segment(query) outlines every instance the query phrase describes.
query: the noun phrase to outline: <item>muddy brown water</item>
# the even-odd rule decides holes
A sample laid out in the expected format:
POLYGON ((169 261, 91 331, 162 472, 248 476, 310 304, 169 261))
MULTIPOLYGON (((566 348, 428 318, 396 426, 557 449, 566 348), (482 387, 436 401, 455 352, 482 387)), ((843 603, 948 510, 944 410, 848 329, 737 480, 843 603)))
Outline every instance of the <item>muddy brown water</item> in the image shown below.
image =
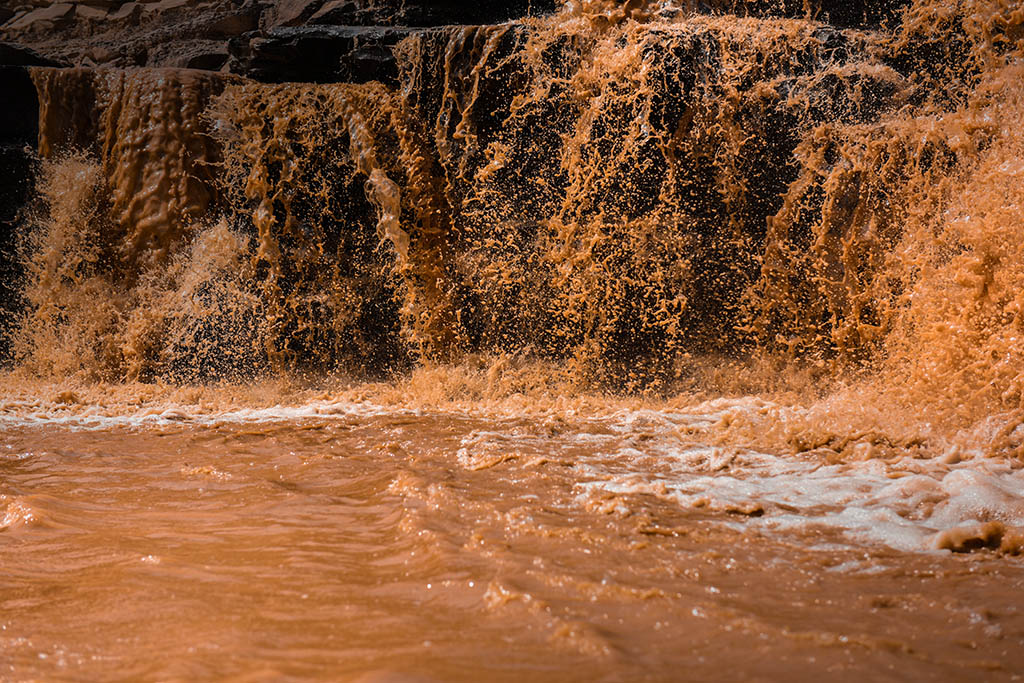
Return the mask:
MULTIPOLYGON (((102 415, 61 405, 6 405, 0 438, 0 672, 8 680, 226 679, 231 680, 709 680, 738 679, 1014 680, 1024 668, 1024 562, 987 549, 964 556, 921 548, 909 551, 862 539, 826 518, 842 506, 825 494, 812 504, 782 500, 759 474, 751 453, 725 464, 694 460, 682 470, 669 465, 700 448, 663 429, 665 421, 685 422, 680 412, 509 417, 458 410, 405 409, 368 403, 322 401, 289 407, 207 412, 188 406, 102 415), (762 490, 757 507, 715 500, 687 504, 664 493, 684 472, 737 479, 762 490), (773 522, 796 514, 801 523, 778 526, 773 522)), ((847 508, 871 497, 870 484, 854 483, 847 508)))

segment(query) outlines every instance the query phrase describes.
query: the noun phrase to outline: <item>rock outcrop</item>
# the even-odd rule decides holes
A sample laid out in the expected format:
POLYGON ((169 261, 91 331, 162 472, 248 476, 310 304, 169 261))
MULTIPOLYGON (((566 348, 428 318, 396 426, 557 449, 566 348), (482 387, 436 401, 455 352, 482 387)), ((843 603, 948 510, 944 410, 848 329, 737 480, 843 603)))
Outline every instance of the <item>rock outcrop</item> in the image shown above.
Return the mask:
MULTIPOLYGON (((599 18, 637 14, 633 8, 652 4, 633 0, 619 3, 608 0, 480 0, 471 3, 458 0, 180 0, 77 0, 55 3, 24 0, 0 14, 0 39, 30 46, 53 60, 84 66, 118 66, 180 67, 231 71, 252 77, 279 81, 301 76, 302 61, 310 61, 308 80, 342 82, 352 78, 367 79, 374 68, 382 68, 386 78, 393 76, 392 63, 385 54, 395 35, 377 27, 388 27, 397 31, 452 25, 492 25, 553 12, 563 6, 599 18), (298 53, 303 59, 286 64, 298 53), (238 57, 229 61, 228 52, 238 57)), ((809 18, 838 27, 877 27, 894 20, 910 0, 685 0, 664 6, 682 11, 743 16, 809 18)))
POLYGON ((280 0, 273 2, 254 0, 165 0, 129 2, 122 0, 78 0, 64 3, 21 3, 0 17, 0 38, 32 47, 53 60, 83 66, 117 66, 180 67, 213 70, 229 69, 244 75, 276 81, 291 79, 341 82, 354 77, 367 79, 372 69, 383 67, 386 73, 393 75, 393 63, 385 53, 397 36, 410 28, 454 24, 498 23, 556 9, 554 0, 532 0, 464 2, 410 2, 403 0, 280 0), (240 56, 228 66, 229 51, 240 56), (309 60, 309 73, 303 77, 303 62, 309 60))
POLYGON ((375 80, 391 85, 397 82, 398 72, 392 48, 414 30, 403 27, 371 26, 326 26, 275 27, 267 31, 243 35, 230 42, 231 61, 228 67, 230 71, 258 81, 274 83, 291 82, 310 82, 314 83, 345 82, 361 83, 375 80))
MULTIPOLYGON (((18 231, 22 210, 31 194, 33 185, 34 150, 38 133, 38 103, 35 89, 27 69, 22 66, 0 66, 0 90, 5 96, 5 106, 0 109, 0 360, 4 359, 9 351, 7 335, 12 328, 12 316, 16 315, 20 306, 19 285, 22 279, 22 270, 20 266, 18 231)), ((0 53, 15 61, 12 57, 31 62, 31 56, 0 44, 0 53)))
MULTIPOLYGON (((379 364, 402 365, 412 356, 451 358, 466 350, 534 351, 549 356, 589 357, 611 374, 651 358, 672 358, 651 348, 709 351, 736 343, 744 297, 758 273, 775 217, 791 209, 789 224, 799 237, 820 217, 823 191, 814 190, 837 162, 832 156, 808 171, 810 136, 828 146, 848 128, 873 126, 890 113, 943 90, 929 86, 952 60, 966 82, 973 66, 961 60, 922 58, 913 33, 895 34, 887 28, 906 0, 715 0, 669 3, 600 0, 426 3, 409 0, 163 0, 156 2, 85 1, 17 6, 0 30, 20 47, 0 47, 0 63, 72 66, 35 78, 43 98, 39 151, 46 158, 68 148, 92 152, 106 179, 112 228, 126 245, 116 262, 134 277, 173 258, 208 210, 225 211, 243 235, 260 237, 254 269, 272 285, 278 334, 296 348, 271 344, 280 356, 337 358, 331 316, 374 300, 376 308, 353 317, 368 349, 391 348, 379 364), (375 294, 306 306, 342 281, 355 293, 371 285, 375 294), (222 94, 241 103, 231 112, 222 94), (231 198, 217 204, 225 185, 231 198)), ((26 197, 31 155, 12 151, 5 188, 5 240, 12 245, 17 209, 26 197)), ((10 88, 30 121, 37 106, 18 66, 10 88)), ((36 131, 11 126, 5 149, 34 144, 36 131)))

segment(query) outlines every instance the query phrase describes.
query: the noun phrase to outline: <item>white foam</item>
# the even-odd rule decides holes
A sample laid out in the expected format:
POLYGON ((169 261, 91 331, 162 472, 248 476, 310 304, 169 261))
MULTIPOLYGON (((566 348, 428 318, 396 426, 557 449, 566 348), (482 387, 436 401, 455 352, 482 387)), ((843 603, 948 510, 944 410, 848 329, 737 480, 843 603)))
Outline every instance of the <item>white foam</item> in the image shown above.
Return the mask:
MULTIPOLYGON (((684 507, 726 512, 756 511, 760 516, 745 518, 743 524, 778 530, 799 530, 819 525, 839 530, 851 541, 873 544, 879 543, 901 550, 929 550, 931 537, 939 531, 980 521, 996 520, 1013 525, 1024 525, 1024 472, 997 461, 968 461, 952 467, 937 462, 916 468, 925 472, 904 476, 899 464, 871 461, 844 464, 823 464, 810 457, 772 455, 747 451, 729 460, 728 471, 715 471, 716 449, 701 447, 666 453, 671 462, 670 473, 628 472, 594 463, 580 469, 582 480, 578 485, 585 497, 602 491, 619 494, 650 493, 684 507)), ((621 451, 625 458, 633 454, 621 451)))
POLYGON ((276 406, 265 408, 206 412, 195 406, 176 406, 157 411, 152 408, 124 414, 105 414, 98 406, 75 410, 61 409, 51 406, 26 410, 12 410, 0 413, 0 427, 62 426, 70 429, 97 430, 113 428, 134 428, 167 426, 178 424, 205 426, 293 421, 314 418, 334 418, 369 417, 383 415, 417 415, 420 411, 388 407, 364 402, 338 402, 320 401, 298 406, 276 406))

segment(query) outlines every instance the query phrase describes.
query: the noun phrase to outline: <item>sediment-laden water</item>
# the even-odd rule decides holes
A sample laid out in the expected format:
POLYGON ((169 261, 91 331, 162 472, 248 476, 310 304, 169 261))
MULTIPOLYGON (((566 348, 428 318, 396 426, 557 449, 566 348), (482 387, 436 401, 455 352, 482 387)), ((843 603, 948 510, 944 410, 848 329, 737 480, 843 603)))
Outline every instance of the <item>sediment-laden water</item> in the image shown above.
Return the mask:
POLYGON ((627 680, 833 678, 990 679, 1024 674, 1024 383, 1024 141, 1024 12, 1012 2, 919 0, 863 29, 840 29, 813 19, 758 18, 664 3, 569 3, 557 14, 494 26, 437 28, 414 33, 397 46, 398 84, 260 84, 239 77, 180 70, 34 69, 40 108, 38 199, 25 218, 23 312, 11 334, 14 358, 0 385, 0 671, 12 680, 61 678, 449 680, 627 680))
POLYGON ((820 453, 782 455, 716 443, 724 424, 741 419, 785 420, 786 408, 750 398, 658 407, 620 401, 554 399, 524 407, 524 398, 459 404, 406 400, 392 387, 294 395, 289 405, 269 405, 281 387, 218 391, 141 387, 13 401, 3 406, 2 637, 6 677, 278 680, 289 676, 355 680, 567 680, 769 679, 810 676, 948 679, 1012 678, 1021 665, 1024 614, 1016 597, 1024 585, 1020 561, 989 550, 963 555, 936 548, 1019 550, 1024 539, 997 524, 950 533, 968 519, 1022 519, 1021 472, 1003 461, 934 462, 911 456, 840 463, 820 453))

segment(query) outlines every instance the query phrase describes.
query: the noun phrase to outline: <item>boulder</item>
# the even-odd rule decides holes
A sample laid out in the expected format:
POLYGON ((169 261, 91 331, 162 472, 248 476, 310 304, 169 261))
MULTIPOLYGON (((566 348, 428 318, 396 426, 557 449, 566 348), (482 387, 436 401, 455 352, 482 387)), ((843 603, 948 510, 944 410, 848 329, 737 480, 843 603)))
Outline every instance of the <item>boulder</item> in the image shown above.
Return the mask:
POLYGON ((111 21, 137 23, 142 14, 142 7, 141 3, 135 2, 127 2, 122 5, 116 10, 110 13, 109 18, 111 21))
POLYGON ((553 12, 561 4, 555 0, 478 0, 472 3, 468 3, 461 0, 436 0, 425 2, 391 2, 402 7, 401 19, 408 26, 431 26, 465 24, 496 24, 511 20, 553 12))
POLYGON ((192 40, 166 44, 149 52, 147 59, 150 64, 158 64, 163 67, 194 69, 209 71, 218 71, 227 63, 229 56, 227 42, 219 40, 196 39, 192 40))
POLYGON ((39 8, 25 14, 4 26, 5 30, 12 31, 24 31, 38 33, 55 30, 64 27, 73 21, 75 6, 70 3, 56 3, 48 6, 39 8))
POLYGON ((104 21, 108 18, 109 10, 105 8, 82 4, 76 6, 75 16, 76 21, 95 22, 99 22, 104 21))

